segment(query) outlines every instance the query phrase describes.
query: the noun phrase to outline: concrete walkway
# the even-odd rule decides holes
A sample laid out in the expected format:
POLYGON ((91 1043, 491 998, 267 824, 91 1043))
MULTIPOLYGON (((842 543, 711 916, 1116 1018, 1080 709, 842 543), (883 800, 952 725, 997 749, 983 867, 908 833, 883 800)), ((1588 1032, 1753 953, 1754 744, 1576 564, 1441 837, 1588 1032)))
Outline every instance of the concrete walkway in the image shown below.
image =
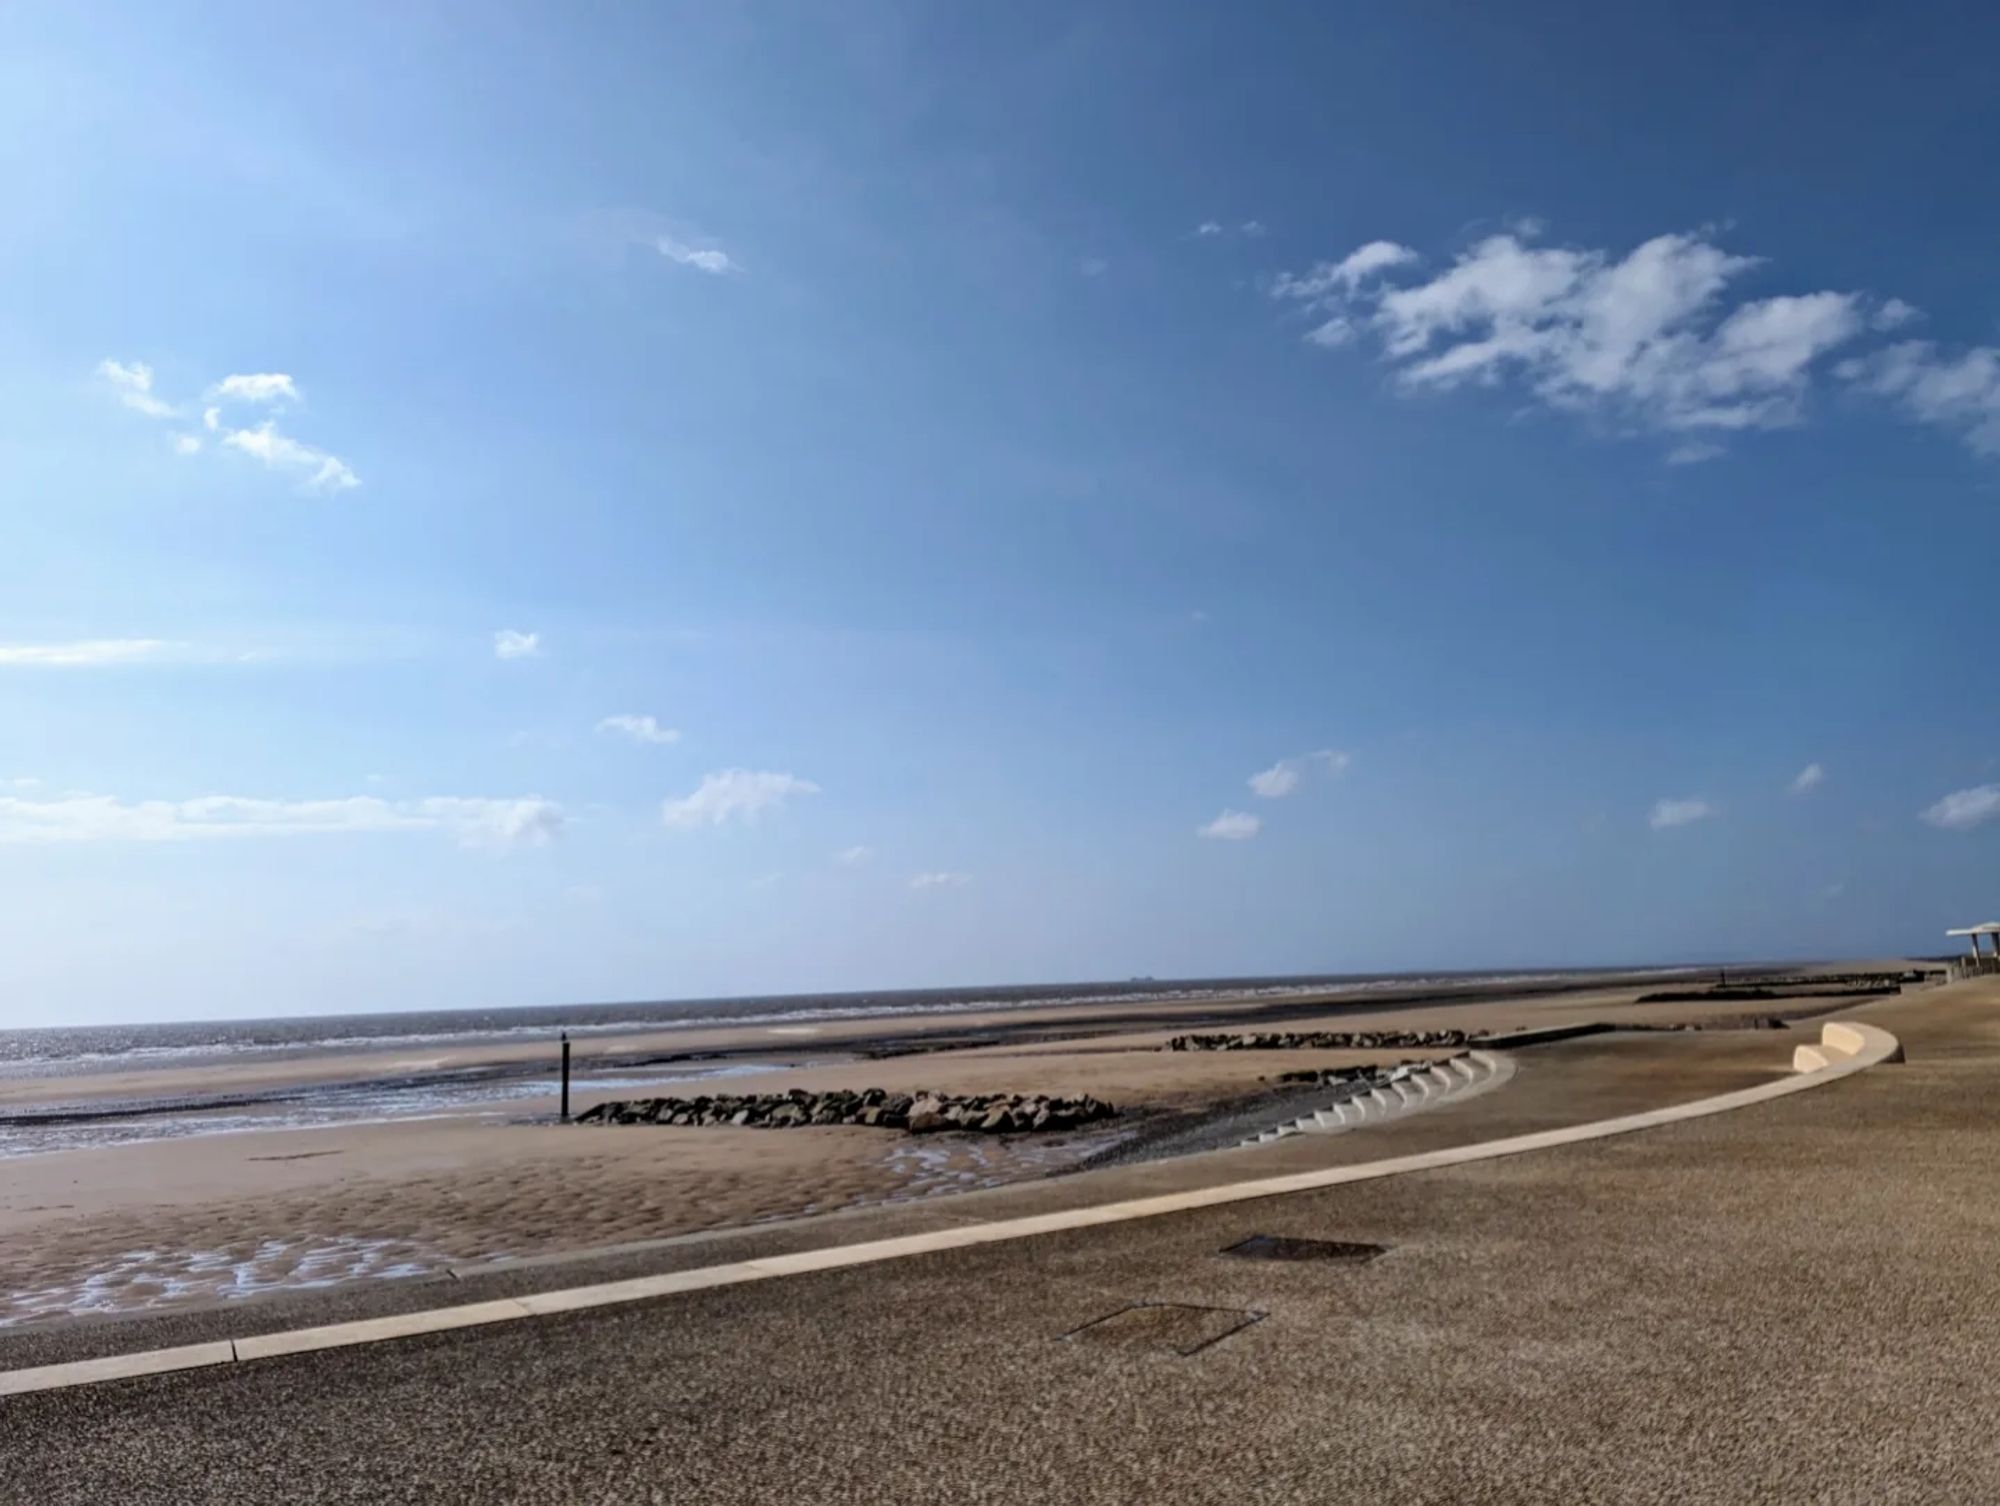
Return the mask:
POLYGON ((1559 1149, 750 1285, 712 1288, 649 1304, 6 1401, 0 1499, 81 1500, 1230 1500, 1975 1500, 2000 1498, 2000 1465, 1985 1441, 2000 1390, 1982 1379, 2000 1287, 1993 1258, 1999 1172, 1989 1106, 2000 1098, 2000 987, 1979 982, 1865 1012, 1904 1040, 1911 1062, 1737 1112, 1559 1149), (1366 1264, 1252 1262, 1216 1253, 1258 1232, 1382 1243, 1390 1253, 1366 1264))

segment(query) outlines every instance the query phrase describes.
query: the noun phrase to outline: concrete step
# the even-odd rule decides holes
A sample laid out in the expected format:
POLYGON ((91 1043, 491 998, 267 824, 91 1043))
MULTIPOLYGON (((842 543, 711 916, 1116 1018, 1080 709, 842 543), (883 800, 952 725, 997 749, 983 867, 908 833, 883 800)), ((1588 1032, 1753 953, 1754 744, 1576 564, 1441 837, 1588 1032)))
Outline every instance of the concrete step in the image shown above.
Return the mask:
MULTIPOLYGON (((1513 1063, 1487 1051, 1470 1051, 1438 1063, 1397 1067, 1369 1088, 1336 1099, 1325 1107, 1244 1139, 1244 1145, 1269 1143, 1298 1134, 1335 1134, 1443 1105, 1496 1084, 1514 1071, 1513 1063)), ((1825 1051, 1821 1048, 1800 1048, 1802 1059, 1807 1051, 1825 1051)))

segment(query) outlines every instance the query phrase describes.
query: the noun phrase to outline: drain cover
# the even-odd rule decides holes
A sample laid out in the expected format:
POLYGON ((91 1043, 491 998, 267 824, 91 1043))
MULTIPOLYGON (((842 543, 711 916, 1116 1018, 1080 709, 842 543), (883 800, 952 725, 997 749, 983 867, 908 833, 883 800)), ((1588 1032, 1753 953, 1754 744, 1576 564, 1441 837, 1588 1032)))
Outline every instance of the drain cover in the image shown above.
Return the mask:
POLYGON ((1064 1339, 1091 1345, 1135 1351, 1191 1355, 1262 1319, 1262 1312, 1169 1303, 1139 1303, 1122 1308, 1062 1335, 1064 1339))
POLYGON ((1283 1261, 1340 1261, 1367 1262, 1387 1252, 1388 1246, 1370 1243, 1330 1241, 1260 1234, 1250 1237, 1219 1252, 1223 1255, 1241 1258, 1283 1261))

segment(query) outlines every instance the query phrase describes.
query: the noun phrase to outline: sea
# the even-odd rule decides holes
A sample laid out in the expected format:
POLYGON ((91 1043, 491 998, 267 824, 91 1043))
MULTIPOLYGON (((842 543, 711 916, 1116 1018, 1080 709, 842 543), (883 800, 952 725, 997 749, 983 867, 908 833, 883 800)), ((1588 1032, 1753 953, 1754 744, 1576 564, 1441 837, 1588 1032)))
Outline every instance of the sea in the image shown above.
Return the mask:
MULTIPOLYGON (((392 1012, 0 1030, 0 1078, 57 1076, 240 1059, 245 1056, 300 1057, 338 1051, 494 1044, 538 1037, 601 1035, 726 1026, 929 1015, 1068 1004, 1201 1001, 1209 999, 1403 990, 1496 988, 1604 976, 1603 969, 1322 975, 1017 985, 916 990, 783 995, 479 1009, 392 1012)), ((1622 970, 1619 976, 1664 976, 1686 968, 1622 970)))
MULTIPOLYGON (((823 1021, 909 1018, 1057 1005, 1175 1003, 1347 993, 1458 993, 1604 978, 1606 969, 1356 974, 1046 984, 335 1015, 0 1030, 0 1158, 187 1136, 469 1114, 501 1119, 557 1092, 553 1044, 562 1032, 577 1038, 743 1025, 804 1026, 823 1021), (433 1071, 233 1093, 107 1097, 88 1081, 97 1074, 342 1054, 515 1043, 536 1038, 551 1042, 550 1063, 433 1071), (33 1103, 8 1104, 5 1080, 74 1079, 75 1099, 39 1091, 33 1103)), ((597 1062, 577 1086, 590 1091, 664 1092, 771 1067, 682 1058, 664 1061, 657 1052, 650 1059, 597 1062)), ((1621 970, 1620 978, 1672 976, 1688 968, 1621 970)))

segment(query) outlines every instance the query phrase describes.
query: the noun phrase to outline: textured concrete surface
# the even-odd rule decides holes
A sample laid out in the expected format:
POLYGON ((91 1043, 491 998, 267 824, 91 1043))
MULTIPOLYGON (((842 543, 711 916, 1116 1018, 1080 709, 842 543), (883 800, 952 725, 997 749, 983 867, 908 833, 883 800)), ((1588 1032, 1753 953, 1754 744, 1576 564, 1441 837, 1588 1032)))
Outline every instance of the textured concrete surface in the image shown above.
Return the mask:
MULTIPOLYGON (((523 1323, 4 1401, 0 1498, 48 1501, 1333 1501, 1974 1501, 2000 1499, 2000 1455, 1990 1442, 2000 1384, 1985 1375, 2000 1298, 2000 1142, 2000 987, 1983 982, 1862 1012, 1901 1037, 1910 1061, 1737 1113, 1610 1140, 1290 1197, 523 1323), (1365 1265, 1242 1261, 1217 1252, 1258 1232, 1389 1244, 1390 1253, 1365 1265), (1169 1303, 1262 1315, 1186 1356, 1170 1340, 1223 1320, 1124 1319, 1113 1343, 1063 1337, 1131 1306, 1169 1303)), ((1564 1066, 1583 1085, 1633 1066, 1579 1046, 1564 1066)), ((1464 1112, 1491 1111, 1553 1070, 1546 1065, 1464 1112)), ((1431 1134, 1445 1114, 1408 1121, 1431 1134)))

